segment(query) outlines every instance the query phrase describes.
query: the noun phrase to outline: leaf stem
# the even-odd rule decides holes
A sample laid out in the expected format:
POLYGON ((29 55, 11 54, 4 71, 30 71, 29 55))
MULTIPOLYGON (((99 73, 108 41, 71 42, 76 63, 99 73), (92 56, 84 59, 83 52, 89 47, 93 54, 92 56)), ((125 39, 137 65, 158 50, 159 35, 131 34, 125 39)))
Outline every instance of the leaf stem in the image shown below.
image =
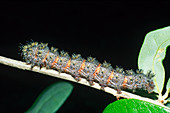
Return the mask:
MULTIPOLYGON (((28 65, 24 62, 19 61, 8 58, 1 56, 0 57, 0 63, 5 65, 21 69, 26 70, 27 70, 40 73, 51 76, 67 80, 88 86, 94 88, 98 89, 99 91, 101 88, 101 87, 98 83, 94 83, 94 85, 92 86, 90 86, 87 80, 82 78, 78 83, 71 75, 64 73, 59 73, 58 71, 50 69, 42 68, 40 70, 40 68, 36 66, 32 69, 31 70, 31 65, 28 65)), ((154 100, 147 98, 136 95, 125 91, 124 92, 123 90, 121 94, 117 94, 117 91, 115 89, 107 87, 105 87, 105 92, 106 92, 118 97, 118 96, 121 97, 130 99, 134 98, 132 99, 137 99, 146 101, 157 105, 161 106, 170 110, 170 108, 167 107, 161 103, 156 100, 154 100)))

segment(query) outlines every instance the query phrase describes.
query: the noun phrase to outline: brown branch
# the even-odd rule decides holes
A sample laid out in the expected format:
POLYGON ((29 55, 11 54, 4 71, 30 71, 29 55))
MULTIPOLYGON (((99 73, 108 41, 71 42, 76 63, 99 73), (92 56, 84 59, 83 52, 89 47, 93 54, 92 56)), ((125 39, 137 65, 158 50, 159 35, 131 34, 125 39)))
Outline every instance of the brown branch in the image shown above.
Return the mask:
MULTIPOLYGON (((81 84, 91 87, 95 88, 99 90, 100 90, 101 87, 100 86, 98 83, 94 83, 94 85, 92 86, 90 86, 87 80, 82 78, 79 82, 76 81, 71 75, 64 73, 59 73, 58 71, 50 69, 42 68, 41 70, 40 68, 36 66, 31 70, 31 65, 28 65, 24 62, 19 61, 8 58, 1 56, 0 57, 0 63, 5 65, 21 69, 26 70, 32 71, 40 73, 51 76, 63 79, 79 83, 80 84, 81 84)), ((169 110, 170 110, 170 108, 169 108, 165 106, 161 103, 156 100, 154 100, 147 98, 136 95, 125 91, 121 91, 123 92, 121 94, 117 94, 117 91, 115 89, 107 87, 105 87, 105 92, 112 94, 112 95, 121 97, 131 99, 129 98, 137 99, 149 102, 166 108, 169 110)))

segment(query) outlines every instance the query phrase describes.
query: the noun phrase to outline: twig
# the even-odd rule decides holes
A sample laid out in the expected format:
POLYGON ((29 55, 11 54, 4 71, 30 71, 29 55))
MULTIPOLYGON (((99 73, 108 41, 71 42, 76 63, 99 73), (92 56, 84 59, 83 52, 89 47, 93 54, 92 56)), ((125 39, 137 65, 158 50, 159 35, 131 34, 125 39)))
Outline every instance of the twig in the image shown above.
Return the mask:
MULTIPOLYGON (((94 83, 94 85, 92 86, 90 86, 87 80, 82 78, 79 82, 77 82, 71 75, 64 73, 60 73, 59 75, 59 72, 55 70, 43 68, 40 69, 40 68, 36 66, 31 70, 31 65, 28 65, 24 62, 19 61, 8 58, 1 56, 0 57, 0 63, 1 63, 5 65, 21 69, 26 70, 32 71, 40 73, 51 76, 67 80, 79 83, 87 86, 95 88, 99 90, 100 90, 101 87, 100 86, 98 83, 94 83)), ((117 91, 115 89, 107 87, 105 87, 105 92, 112 94, 112 95, 121 97, 131 99, 129 98, 137 99, 149 102, 166 108, 169 110, 170 110, 170 108, 167 107, 161 103, 156 100, 154 100, 147 98, 136 95, 125 91, 121 91, 123 92, 121 94, 117 94, 117 91)))

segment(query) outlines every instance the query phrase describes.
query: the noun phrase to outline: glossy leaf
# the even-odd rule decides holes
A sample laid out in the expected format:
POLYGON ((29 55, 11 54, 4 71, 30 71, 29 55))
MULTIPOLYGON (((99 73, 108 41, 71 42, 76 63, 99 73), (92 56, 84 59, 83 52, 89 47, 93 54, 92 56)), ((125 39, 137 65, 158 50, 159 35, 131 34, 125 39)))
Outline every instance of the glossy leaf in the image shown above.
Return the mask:
POLYGON ((66 82, 61 82, 53 84, 50 86, 40 94, 40 95, 32 106, 26 113, 53 113, 57 111, 62 105, 64 102, 68 97, 71 93, 73 88, 74 87, 70 84, 66 82))
POLYGON ((170 111, 170 110, 167 109, 162 107, 148 102, 135 99, 122 99, 118 101, 116 101, 110 104, 104 109, 103 113, 169 113, 170 111))
POLYGON ((155 73, 154 81, 156 86, 154 90, 155 92, 160 93, 162 92, 164 84, 165 78, 165 72, 162 61, 164 60, 166 52, 167 47, 170 45, 170 27, 166 27, 148 33, 145 38, 144 41, 144 42, 140 51, 138 59, 138 65, 139 69, 143 69, 145 73, 149 71, 150 70, 152 70, 153 73, 155 73))

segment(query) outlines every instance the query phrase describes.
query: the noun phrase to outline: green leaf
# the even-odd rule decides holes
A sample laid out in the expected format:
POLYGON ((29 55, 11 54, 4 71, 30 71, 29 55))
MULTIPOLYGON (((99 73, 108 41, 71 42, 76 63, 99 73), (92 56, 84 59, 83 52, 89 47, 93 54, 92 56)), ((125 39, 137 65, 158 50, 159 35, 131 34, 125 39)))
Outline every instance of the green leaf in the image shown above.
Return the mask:
MULTIPOLYGON (((169 101, 166 105, 166 106, 170 108, 170 103, 169 101)), ((166 100, 169 100, 170 102, 170 97, 166 100)))
POLYGON ((146 36, 143 44, 140 51, 138 59, 138 65, 139 69, 143 69, 145 73, 150 70, 152 70, 153 74, 154 72, 156 76, 155 75, 154 80, 156 87, 154 90, 156 93, 161 93, 163 89, 165 78, 165 72, 162 61, 164 60, 166 52, 167 47, 170 45, 170 27, 166 27, 153 31, 149 32, 146 36))
POLYGON ((170 110, 167 109, 163 107, 153 104, 148 102, 135 99, 122 99, 118 101, 116 101, 110 104, 104 109, 103 113, 169 113, 170 111, 170 110))
POLYGON ((42 92, 32 106, 26 113, 53 113, 57 111, 62 105, 64 102, 68 97, 70 95, 73 88, 74 87, 70 84, 66 82, 58 82, 60 83, 55 83, 50 86, 42 92))
POLYGON ((170 103, 167 103, 166 106, 170 108, 170 103))

